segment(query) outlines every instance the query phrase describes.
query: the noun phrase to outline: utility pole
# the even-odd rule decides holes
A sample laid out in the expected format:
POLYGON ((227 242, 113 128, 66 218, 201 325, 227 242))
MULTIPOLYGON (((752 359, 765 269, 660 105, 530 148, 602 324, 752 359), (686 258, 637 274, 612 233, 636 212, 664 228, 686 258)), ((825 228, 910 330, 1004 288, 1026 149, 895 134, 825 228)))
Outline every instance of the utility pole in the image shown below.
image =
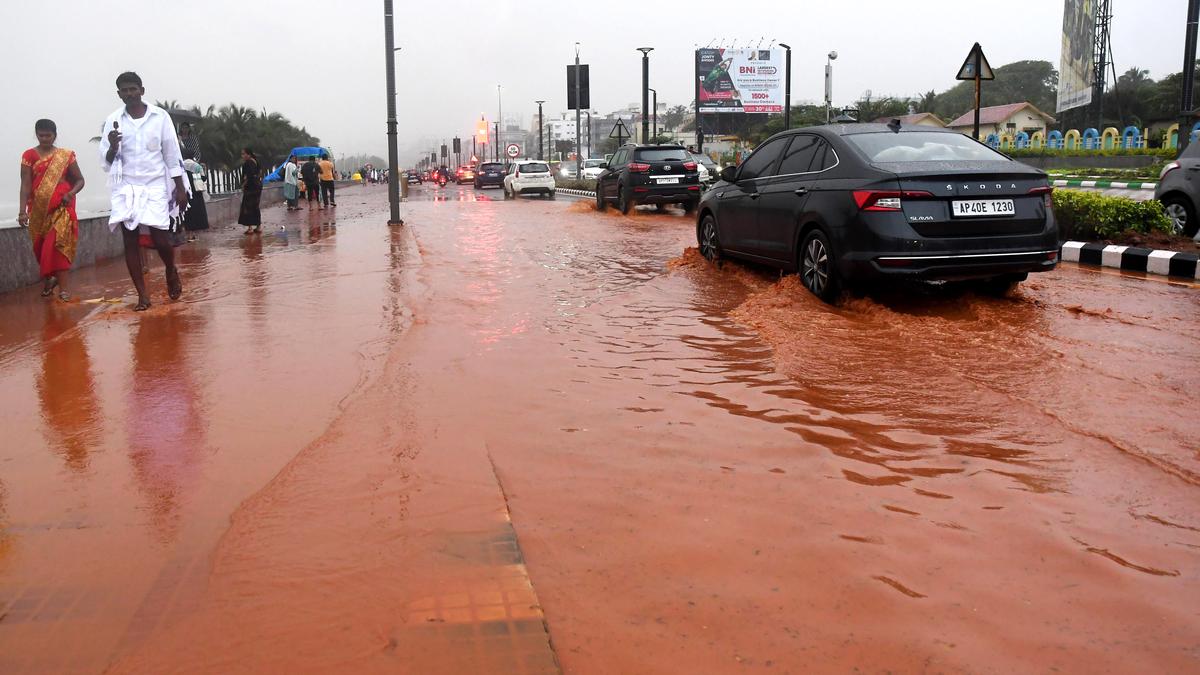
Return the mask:
POLYGON ((837 59, 838 55, 836 51, 830 51, 827 56, 827 63, 825 71, 825 94, 826 116, 826 124, 830 124, 831 120, 832 88, 832 79, 833 75, 832 68, 832 60, 837 59))
MULTIPOLYGON (((500 134, 500 123, 496 121, 495 125, 495 129, 496 139, 494 144, 495 150, 495 159, 497 162, 501 162, 500 155, 500 146, 501 146, 499 134, 500 134)), ((507 160, 503 163, 507 164, 507 160)))
POLYGON ((784 130, 790 129, 791 95, 791 83, 792 57, 791 46, 780 42, 780 46, 786 50, 785 65, 785 96, 784 119, 784 130))
POLYGON ((499 149, 502 144, 500 137, 500 128, 503 121, 502 114, 502 106, 501 85, 497 84, 498 106, 498 114, 496 128, 497 139, 496 140, 497 151, 499 152, 499 149))
POLYGON ((1179 132, 1179 146, 1180 154, 1185 150, 1190 142, 1191 128, 1194 124, 1195 114, 1194 89, 1195 65, 1197 54, 1197 27, 1200 20, 1200 0, 1190 0, 1189 4, 1186 30, 1185 47, 1181 107, 1181 116, 1179 132))
POLYGON ((577 181, 582 178, 581 139, 581 87, 582 73, 580 65, 580 57, 579 42, 575 42, 575 79, 574 86, 576 121, 575 119, 576 141, 575 147, 576 163, 575 177, 577 181))
POLYGON ((387 130, 389 159, 388 188, 390 211, 388 225, 403 225, 399 209, 400 199, 397 167, 398 159, 395 78, 395 69, 394 60, 395 56, 392 0, 384 0, 384 19, 386 64, 387 114, 387 130))
POLYGON ((539 141, 537 159, 540 160, 544 160, 543 147, 544 149, 543 138, 543 108, 544 100, 539 100, 534 102, 538 105, 538 139, 539 141))
POLYGON ((652 94, 652 110, 653 138, 657 138, 658 134, 657 119, 657 91, 653 88, 648 89, 652 94))
POLYGON ((697 151, 702 153, 704 144, 704 133, 701 121, 700 92, 699 57, 698 49, 694 54, 694 98, 693 102, 694 114, 694 124, 696 129, 697 145, 697 151))
POLYGON ((591 153, 592 125, 590 109, 587 113, 587 146, 586 157, 590 159, 591 153))
POLYGON ((636 49, 643 53, 642 64, 642 143, 647 142, 650 130, 649 126, 650 122, 649 115, 649 53, 655 49, 652 47, 641 47, 636 49))

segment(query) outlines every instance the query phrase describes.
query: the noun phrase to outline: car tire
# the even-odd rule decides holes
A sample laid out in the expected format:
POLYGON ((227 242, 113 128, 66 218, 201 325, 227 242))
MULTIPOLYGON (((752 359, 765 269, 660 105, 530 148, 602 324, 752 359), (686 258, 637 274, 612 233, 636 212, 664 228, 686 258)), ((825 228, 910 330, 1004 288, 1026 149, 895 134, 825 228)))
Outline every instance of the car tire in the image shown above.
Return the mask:
POLYGON ((701 255, 711 262, 719 264, 722 256, 715 216, 710 213, 705 215, 697 229, 697 241, 701 255))
POLYGON ((605 211, 607 207, 607 203, 603 196, 601 185, 597 185, 595 194, 596 196, 596 200, 595 207, 597 211, 601 212, 605 211))
POLYGON ((975 286, 980 293, 984 295, 1000 298, 1009 296, 1015 290, 1019 284, 1028 278, 1028 273, 1015 274, 1003 275, 983 280, 976 282, 975 286))
POLYGON ((664 204, 656 204, 654 209, 658 212, 665 212, 666 210, 666 205, 664 204))
POLYGON ((627 215, 633 207, 632 200, 627 194, 627 192, 625 188, 618 186, 618 197, 617 208, 623 215, 627 215))
POLYGON ((511 199, 509 191, 507 187, 508 186, 501 186, 502 188, 503 193, 503 197, 506 201, 507 200, 511 199))
POLYGON ((813 229, 805 236, 801 245, 798 268, 801 281, 807 289, 824 302, 834 304, 839 297, 841 284, 834 260, 833 251, 828 238, 821 230, 813 229))
POLYGON ((550 200, 555 200, 556 198, 556 193, 555 191, 551 191, 547 193, 547 198, 550 200))
POLYGON ((1174 234, 1194 238, 1200 228, 1200 223, 1197 219, 1195 206, 1184 195, 1172 195, 1162 201, 1164 208, 1172 222, 1174 234))
POLYGON ((697 202, 693 201, 689 201, 682 204, 683 209, 685 214, 689 215, 694 212, 697 206, 697 202))

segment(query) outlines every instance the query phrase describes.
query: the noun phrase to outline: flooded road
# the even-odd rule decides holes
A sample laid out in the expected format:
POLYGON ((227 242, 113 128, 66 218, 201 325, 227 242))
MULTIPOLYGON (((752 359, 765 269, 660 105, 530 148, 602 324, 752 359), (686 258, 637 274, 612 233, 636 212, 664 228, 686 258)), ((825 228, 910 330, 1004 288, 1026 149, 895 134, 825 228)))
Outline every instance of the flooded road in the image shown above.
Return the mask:
MULTIPOLYGON (((677 213, 596 214, 585 201, 498 200, 499 191, 419 188, 404 212, 408 227, 388 229, 384 190, 353 188, 336 214, 265 212, 270 233, 256 239, 219 229, 184 250, 185 301, 135 315, 122 303, 45 304, 34 288, 0 297, 0 415, 7 438, 0 451, 0 672, 183 672, 668 673, 1035 670, 1180 672, 1200 669, 1200 373, 1200 289, 1071 267, 1035 277, 1007 300, 950 289, 881 289, 832 309, 808 296, 794 278, 729 263, 718 269, 696 255, 692 222, 677 213)), ((74 276, 81 299, 119 298, 129 286, 120 267, 104 265, 74 276)))

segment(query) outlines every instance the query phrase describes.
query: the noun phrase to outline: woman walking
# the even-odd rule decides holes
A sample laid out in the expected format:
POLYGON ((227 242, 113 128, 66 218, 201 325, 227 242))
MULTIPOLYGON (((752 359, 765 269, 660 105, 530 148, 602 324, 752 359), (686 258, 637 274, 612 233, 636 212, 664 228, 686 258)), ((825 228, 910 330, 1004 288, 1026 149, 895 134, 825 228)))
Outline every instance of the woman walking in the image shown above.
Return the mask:
POLYGON ((251 149, 247 147, 242 150, 241 156, 243 161, 242 170, 242 199, 238 223, 246 227, 244 234, 261 231, 261 221, 260 202, 262 186, 259 165, 256 157, 251 149))
POLYGON ((184 216, 183 227, 188 231, 187 240, 194 242, 197 238, 194 232, 208 229, 209 225, 204 197, 207 185, 205 179, 203 166, 197 162, 194 151, 186 148, 182 151, 183 162, 185 173, 191 189, 188 208, 184 216))
POLYGON ((57 136, 55 122, 41 118, 34 124, 38 145, 28 150, 21 156, 21 177, 18 222, 29 229, 34 252, 43 282, 42 297, 49 297, 57 285, 59 299, 65 302, 71 299, 67 290, 67 277, 74 258, 78 241, 78 220, 76 215, 74 197, 84 187, 85 181, 76 162, 75 152, 54 146, 57 136))
POLYGON ((283 181, 284 185, 283 190, 284 197, 286 201, 288 211, 298 210, 299 184, 298 178, 299 172, 294 156, 289 156, 284 168, 283 174, 284 176, 283 181))

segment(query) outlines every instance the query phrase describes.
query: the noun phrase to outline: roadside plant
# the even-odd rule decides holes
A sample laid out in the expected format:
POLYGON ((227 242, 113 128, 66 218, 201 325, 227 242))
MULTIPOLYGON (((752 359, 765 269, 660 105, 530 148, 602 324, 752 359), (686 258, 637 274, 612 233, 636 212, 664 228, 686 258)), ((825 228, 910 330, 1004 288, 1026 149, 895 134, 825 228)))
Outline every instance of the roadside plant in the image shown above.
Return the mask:
POLYGON ((1062 240, 1075 240, 1090 241, 1109 238, 1128 232, 1146 234, 1154 232, 1170 233, 1171 223, 1160 202, 1153 200, 1139 202, 1128 198, 1107 196, 1102 194, 1077 190, 1055 189, 1053 195, 1055 216, 1062 240))

